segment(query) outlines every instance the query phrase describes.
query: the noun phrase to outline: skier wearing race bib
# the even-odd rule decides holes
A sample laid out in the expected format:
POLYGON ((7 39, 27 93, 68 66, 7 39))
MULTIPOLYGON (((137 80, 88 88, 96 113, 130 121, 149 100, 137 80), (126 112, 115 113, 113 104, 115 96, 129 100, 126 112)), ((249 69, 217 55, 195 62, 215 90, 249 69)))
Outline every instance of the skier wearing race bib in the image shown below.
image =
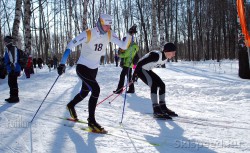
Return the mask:
POLYGON ((154 116, 155 118, 159 118, 172 119, 171 116, 178 116, 176 113, 166 107, 165 100, 165 85, 161 78, 156 74, 152 71, 153 68, 158 67, 164 64, 165 64, 166 60, 174 57, 176 52, 176 46, 172 43, 165 43, 163 51, 157 51, 155 50, 150 52, 142 57, 137 64, 137 65, 132 78, 133 82, 136 82, 138 77, 146 84, 151 88, 151 98, 153 105, 153 110, 154 116), (159 101, 158 103, 158 99, 159 97, 159 101), (158 91, 159 88, 159 93, 158 91))
POLYGON ((71 50, 82 43, 81 54, 78 60, 76 68, 76 72, 79 77, 82 81, 82 86, 81 90, 67 105, 67 109, 69 110, 70 114, 73 119, 78 120, 77 115, 74 106, 81 101, 87 96, 90 91, 91 94, 88 105, 89 116, 88 119, 88 125, 92 130, 100 133, 104 133, 106 132, 102 126, 96 122, 95 117, 95 110, 98 99, 100 92, 100 88, 98 82, 96 81, 96 77, 101 56, 105 55, 106 48, 109 42, 114 43, 123 49, 127 49, 131 41, 132 35, 136 33, 136 29, 132 26, 129 30, 129 34, 125 37, 129 38, 124 41, 119 40, 117 36, 111 29, 112 21, 112 17, 107 14, 100 14, 100 17, 99 17, 95 27, 91 29, 84 31, 81 33, 68 43, 67 47, 61 60, 60 64, 58 68, 58 74, 60 75, 65 72, 65 64, 69 55, 71 50))

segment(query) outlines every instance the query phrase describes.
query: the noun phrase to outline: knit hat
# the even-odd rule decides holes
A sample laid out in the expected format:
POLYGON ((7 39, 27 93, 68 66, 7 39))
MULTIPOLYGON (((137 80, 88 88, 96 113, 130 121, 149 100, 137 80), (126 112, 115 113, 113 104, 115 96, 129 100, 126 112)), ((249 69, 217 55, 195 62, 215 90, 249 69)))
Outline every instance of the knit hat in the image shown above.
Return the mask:
POLYGON ((164 46, 164 48, 163 52, 169 52, 176 51, 176 47, 173 43, 169 42, 170 43, 166 43, 164 46))
POLYGON ((8 43, 8 44, 13 42, 13 37, 9 36, 5 36, 4 38, 4 42, 8 43))

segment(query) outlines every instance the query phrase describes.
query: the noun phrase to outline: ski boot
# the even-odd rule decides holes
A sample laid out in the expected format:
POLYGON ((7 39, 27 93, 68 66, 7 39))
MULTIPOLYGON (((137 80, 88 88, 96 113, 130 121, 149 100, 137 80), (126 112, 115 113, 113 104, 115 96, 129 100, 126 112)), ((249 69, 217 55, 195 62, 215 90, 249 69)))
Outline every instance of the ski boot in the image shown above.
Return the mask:
POLYGON ((70 114, 71 118, 75 120, 76 121, 78 121, 77 115, 74 107, 69 104, 67 104, 67 108, 70 114))
POLYGON ((7 99, 5 99, 6 102, 11 103, 18 103, 19 101, 19 97, 11 97, 7 99))
POLYGON ((130 88, 127 92, 127 93, 131 93, 132 94, 136 92, 134 90, 130 90, 130 88))
POLYGON ((91 132, 95 133, 106 134, 108 133, 103 127, 94 120, 90 120, 88 117, 88 126, 91 131, 91 132))
POLYGON ((118 89, 112 92, 115 94, 120 94, 124 91, 122 89, 118 89))
POLYGON ((154 118, 163 119, 167 119, 171 120, 172 118, 167 114, 163 113, 159 105, 160 104, 153 104, 153 108, 154 114, 153 112, 154 118))
POLYGON ((172 117, 176 117, 179 115, 177 114, 173 111, 167 108, 165 102, 160 102, 160 107, 163 113, 165 113, 172 117))

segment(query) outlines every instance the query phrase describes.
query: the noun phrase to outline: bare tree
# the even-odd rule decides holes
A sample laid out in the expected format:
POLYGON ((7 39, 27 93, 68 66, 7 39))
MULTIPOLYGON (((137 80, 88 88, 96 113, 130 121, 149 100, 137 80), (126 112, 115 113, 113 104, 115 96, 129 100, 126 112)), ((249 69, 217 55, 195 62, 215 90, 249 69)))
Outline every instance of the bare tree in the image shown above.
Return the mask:
POLYGON ((144 36, 144 42, 146 47, 145 48, 146 52, 147 52, 151 51, 149 49, 148 39, 147 30, 145 26, 146 26, 146 23, 144 21, 144 15, 143 14, 141 5, 139 0, 136 1, 137 5, 138 9, 139 9, 140 15, 141 25, 143 30, 144 36))
POLYGON ((83 11, 82 26, 82 30, 86 30, 88 28, 87 23, 87 19, 88 13, 87 15, 88 11, 87 9, 89 1, 90 0, 84 0, 83 7, 83 11))
POLYGON ((160 12, 159 17, 159 29, 160 41, 160 45, 161 49, 163 45, 164 47, 165 42, 165 35, 164 30, 165 32, 164 27, 164 23, 165 15, 164 17, 165 12, 166 8, 165 10, 165 4, 163 3, 167 3, 163 0, 160 0, 159 3, 160 10, 159 14, 160 12))
MULTIPOLYGON (((2 31, 2 27, 1 25, 0 27, 0 57, 3 57, 4 53, 4 47, 3 42, 2 31)), ((2 24, 1 23, 2 19, 0 17, 0 25, 2 24)), ((1 2, 0 4, 0 9, 1 7, 1 2)))
POLYGON ((3 5, 6 19, 8 20, 6 20, 7 24, 9 33, 10 36, 11 34, 11 32, 9 22, 10 22, 9 19, 9 14, 8 14, 6 6, 4 1, 2 0, 3 5))
MULTIPOLYGON (((22 12, 21 5, 22 7, 22 0, 16 0, 15 15, 13 24, 12 33, 12 34, 14 41, 13 41, 15 45, 18 40, 19 31, 20 23, 22 12)), ((19 47, 21 47, 20 45, 19 47)))
MULTIPOLYGON (((43 54, 43 48, 42 33, 42 27, 43 29, 42 24, 42 10, 43 12, 42 4, 42 0, 39 0, 39 44, 38 57, 41 57, 41 54, 43 54)), ((43 58, 43 55, 42 56, 43 58)))
POLYGON ((156 15, 157 9, 156 0, 152 0, 152 19, 151 23, 152 27, 152 43, 151 48, 152 50, 157 49, 159 49, 158 42, 157 28, 156 15))
POLYGON ((24 33, 25 37, 24 35, 25 47, 25 51, 30 54, 31 54, 31 25, 30 27, 31 23, 30 25, 31 19, 31 4, 30 0, 24 0, 24 23, 23 21, 24 25, 24 31, 25 31, 24 33))

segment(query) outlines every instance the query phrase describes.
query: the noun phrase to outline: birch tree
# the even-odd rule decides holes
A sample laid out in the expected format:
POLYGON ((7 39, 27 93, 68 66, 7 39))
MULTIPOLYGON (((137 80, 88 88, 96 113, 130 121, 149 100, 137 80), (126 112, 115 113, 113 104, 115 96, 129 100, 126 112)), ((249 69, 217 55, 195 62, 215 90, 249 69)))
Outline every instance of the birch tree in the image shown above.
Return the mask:
MULTIPOLYGON (((13 42, 15 45, 18 40, 19 32, 20 23, 22 12, 21 5, 22 7, 22 0, 16 0, 15 15, 13 25, 12 32, 12 36, 14 40, 13 41, 13 42)), ((17 46, 20 47, 22 46, 17 46)))
POLYGON ((160 13, 159 26, 160 41, 160 45, 161 49, 163 47, 165 43, 165 39, 163 38, 165 38, 164 27, 164 22, 165 14, 164 16, 165 12, 165 1, 163 0, 161 0, 159 4, 160 9, 160 13))
POLYGON ((82 26, 82 30, 86 30, 88 28, 87 23, 88 10, 87 9, 89 1, 90 0, 84 0, 83 5, 83 11, 82 26))
POLYGON ((24 0, 24 23, 23 21, 24 25, 24 31, 25 31, 24 33, 25 37, 24 35, 25 47, 25 51, 30 54, 31 54, 31 29, 30 25, 31 19, 31 1, 29 0, 24 0))
POLYGON ((152 50, 159 49, 158 42, 157 28, 156 15, 157 9, 156 0, 152 0, 152 22, 151 20, 152 28, 152 42, 151 46, 152 48, 151 47, 152 50))

